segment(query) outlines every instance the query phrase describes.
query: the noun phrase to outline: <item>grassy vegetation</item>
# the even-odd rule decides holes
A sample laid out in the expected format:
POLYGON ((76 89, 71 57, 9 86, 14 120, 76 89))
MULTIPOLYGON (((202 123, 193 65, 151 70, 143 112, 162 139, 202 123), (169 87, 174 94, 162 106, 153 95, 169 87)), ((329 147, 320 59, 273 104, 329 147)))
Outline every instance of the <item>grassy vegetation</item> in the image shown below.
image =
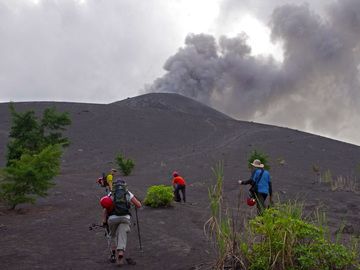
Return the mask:
POLYGON ((272 269, 286 270, 341 269, 360 269, 359 258, 358 239, 352 239, 347 247, 340 243, 341 234, 337 234, 337 241, 331 241, 325 222, 325 215, 317 209, 311 219, 304 217, 302 204, 297 202, 277 203, 271 208, 264 211, 262 215, 252 218, 240 217, 239 205, 237 211, 238 215, 232 214, 224 204, 223 191, 223 166, 221 162, 213 169, 217 182, 209 190, 211 217, 204 225, 205 233, 214 241, 217 258, 214 264, 214 269, 249 269, 253 270, 272 269), (243 218, 243 222, 239 221, 243 218))
POLYGON ((172 201, 173 201, 173 191, 171 186, 160 185, 156 185, 148 188, 146 198, 145 196, 144 204, 151 207, 155 208, 162 207, 170 206, 172 201))
POLYGON ((358 193, 360 190, 359 182, 356 176, 350 177, 351 176, 346 177, 342 176, 333 177, 333 176, 330 170, 326 170, 323 174, 320 174, 319 179, 319 183, 324 183, 329 185, 332 191, 346 191, 358 193))
POLYGON ((115 159, 118 166, 122 172, 124 176, 126 176, 130 175, 135 165, 135 162, 131 159, 129 159, 125 158, 123 154, 118 154, 115 159))

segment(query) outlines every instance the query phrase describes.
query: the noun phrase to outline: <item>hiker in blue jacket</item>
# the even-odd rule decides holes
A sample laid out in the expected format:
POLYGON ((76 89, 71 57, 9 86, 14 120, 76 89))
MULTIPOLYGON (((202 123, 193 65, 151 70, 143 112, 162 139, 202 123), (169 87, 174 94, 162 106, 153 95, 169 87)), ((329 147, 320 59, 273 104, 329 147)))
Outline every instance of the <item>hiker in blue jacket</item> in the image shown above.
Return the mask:
POLYGON ((242 185, 246 185, 251 184, 250 192, 250 196, 256 200, 257 209, 259 215, 263 212, 265 208, 265 200, 269 194, 269 199, 271 205, 272 203, 272 186, 269 172, 264 169, 264 164, 262 164, 260 160, 256 159, 250 164, 253 168, 251 177, 249 180, 243 181, 239 180, 238 183, 242 185))

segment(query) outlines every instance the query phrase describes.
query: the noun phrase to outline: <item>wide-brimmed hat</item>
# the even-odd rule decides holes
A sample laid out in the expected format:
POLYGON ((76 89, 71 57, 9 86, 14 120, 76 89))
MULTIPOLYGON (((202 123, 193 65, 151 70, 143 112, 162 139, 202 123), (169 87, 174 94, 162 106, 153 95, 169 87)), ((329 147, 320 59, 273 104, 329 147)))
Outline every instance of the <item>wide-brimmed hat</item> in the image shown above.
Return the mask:
POLYGON ((259 159, 255 159, 251 164, 253 167, 260 168, 264 168, 264 163, 263 165, 259 159))

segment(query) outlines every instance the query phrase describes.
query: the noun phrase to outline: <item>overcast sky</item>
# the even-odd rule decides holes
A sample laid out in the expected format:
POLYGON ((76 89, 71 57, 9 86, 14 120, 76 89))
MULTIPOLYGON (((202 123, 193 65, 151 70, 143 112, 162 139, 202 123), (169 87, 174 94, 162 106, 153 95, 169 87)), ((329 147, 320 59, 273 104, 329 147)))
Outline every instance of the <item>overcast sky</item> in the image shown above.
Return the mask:
MULTIPOLYGON (((286 0, 267 1, 263 0, 61 0, 0 0, 0 102, 17 101, 69 101, 99 103, 108 103, 150 91, 177 92, 197 99, 240 119, 257 121, 300 129, 359 144, 358 134, 359 112, 359 43, 360 7, 357 0, 332 1, 328 0, 311 1, 307 4, 300 1, 286 0), (182 91, 184 78, 195 70, 206 70, 207 74, 199 73, 203 85, 190 87, 192 92, 182 91), (187 59, 197 59, 188 70, 179 75, 179 63, 187 63, 187 59), (205 45, 207 49, 214 47, 214 51, 206 55, 194 55, 193 48, 203 49, 205 45), (303 36, 308 43, 294 37, 294 32, 304 31, 303 36), (335 55, 332 63, 316 56, 325 51, 324 58, 335 55), (339 76, 345 68, 350 76, 339 76)), ((182 65, 181 69, 190 67, 182 65)))

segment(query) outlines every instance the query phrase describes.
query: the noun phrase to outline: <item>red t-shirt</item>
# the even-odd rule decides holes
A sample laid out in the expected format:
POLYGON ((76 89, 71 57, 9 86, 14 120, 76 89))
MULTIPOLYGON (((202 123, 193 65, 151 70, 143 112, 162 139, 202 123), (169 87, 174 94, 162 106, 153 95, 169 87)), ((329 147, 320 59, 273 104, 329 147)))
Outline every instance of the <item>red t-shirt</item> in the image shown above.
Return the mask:
POLYGON ((173 184, 177 184, 180 185, 185 186, 186 184, 185 180, 180 176, 177 176, 173 178, 173 184))

